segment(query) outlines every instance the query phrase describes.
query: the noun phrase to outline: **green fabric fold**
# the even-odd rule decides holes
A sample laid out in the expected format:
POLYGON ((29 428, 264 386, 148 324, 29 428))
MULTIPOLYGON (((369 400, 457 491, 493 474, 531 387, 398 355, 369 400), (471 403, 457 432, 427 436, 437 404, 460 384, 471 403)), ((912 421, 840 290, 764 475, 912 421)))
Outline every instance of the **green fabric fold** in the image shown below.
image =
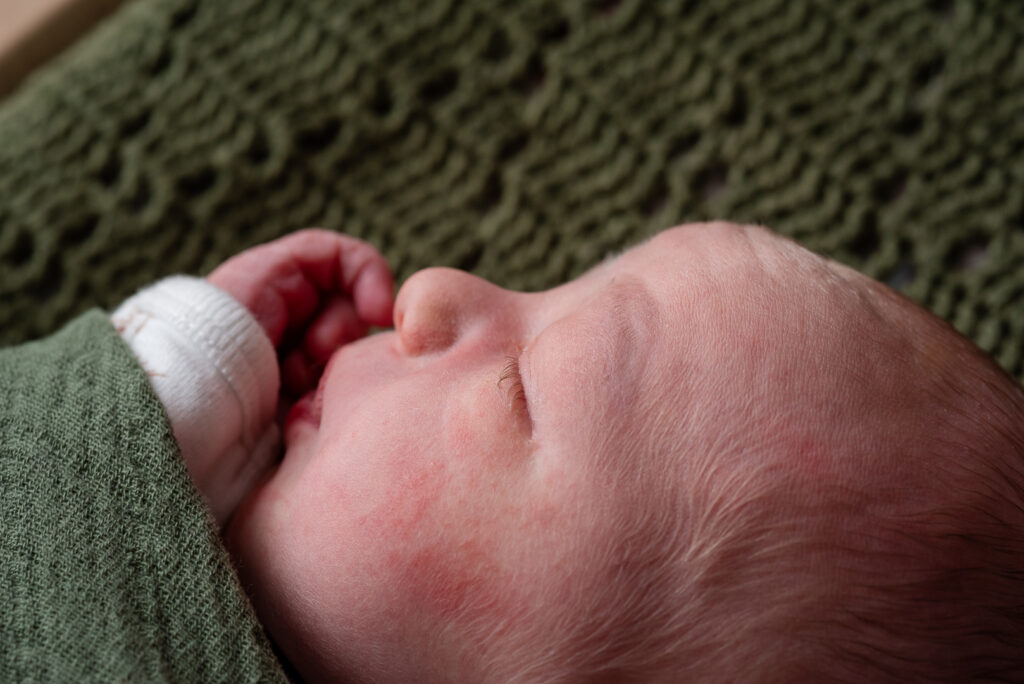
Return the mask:
POLYGON ((0 351, 0 607, 0 681, 273 681, 285 678, 241 587, 197 491, 192 487, 163 410, 144 373, 102 312, 91 310, 48 339, 0 351))

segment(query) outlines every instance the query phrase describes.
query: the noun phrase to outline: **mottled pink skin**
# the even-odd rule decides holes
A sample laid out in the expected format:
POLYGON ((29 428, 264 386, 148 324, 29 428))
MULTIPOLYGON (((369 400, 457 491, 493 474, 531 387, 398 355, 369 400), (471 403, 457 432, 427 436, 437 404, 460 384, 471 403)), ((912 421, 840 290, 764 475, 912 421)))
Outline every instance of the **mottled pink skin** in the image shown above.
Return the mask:
MULTIPOLYGON (((927 477, 914 459, 893 460, 891 453, 912 454, 943 409, 929 408, 927 383, 959 372, 956 361, 980 367, 979 382, 996 382, 998 373, 968 344, 890 290, 758 228, 710 224, 676 228, 565 285, 542 293, 513 293, 456 270, 427 268, 406 281, 394 305, 395 330, 345 344, 335 352, 318 390, 295 405, 285 429, 286 456, 236 513, 225 538, 267 630, 300 672, 312 680, 396 681, 505 681, 532 655, 562 646, 562 631, 593 613, 591 603, 617 577, 612 549, 662 538, 664 531, 637 524, 637 510, 700 510, 718 485, 752 469, 787 486, 769 515, 783 515, 788 506, 823 507, 828 482, 864 490, 901 488, 892 506, 908 506, 927 494, 927 477), (511 402, 500 380, 509 355, 519 357, 527 409, 511 402)), ((847 529, 847 523, 826 517, 815 521, 825 539, 847 529)))

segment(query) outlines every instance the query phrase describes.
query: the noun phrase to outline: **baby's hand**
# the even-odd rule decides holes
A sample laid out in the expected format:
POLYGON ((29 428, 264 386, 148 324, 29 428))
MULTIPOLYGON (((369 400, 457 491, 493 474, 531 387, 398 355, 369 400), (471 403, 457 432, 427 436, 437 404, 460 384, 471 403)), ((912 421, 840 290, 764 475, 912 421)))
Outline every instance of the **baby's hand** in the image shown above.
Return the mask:
POLYGON ((208 281, 230 294, 253 314, 277 350, 281 366, 282 386, 291 397, 297 397, 314 387, 325 364, 335 349, 365 335, 370 325, 391 326, 394 278, 383 256, 372 246, 358 239, 320 229, 307 229, 247 250, 226 261, 209 275, 208 281))

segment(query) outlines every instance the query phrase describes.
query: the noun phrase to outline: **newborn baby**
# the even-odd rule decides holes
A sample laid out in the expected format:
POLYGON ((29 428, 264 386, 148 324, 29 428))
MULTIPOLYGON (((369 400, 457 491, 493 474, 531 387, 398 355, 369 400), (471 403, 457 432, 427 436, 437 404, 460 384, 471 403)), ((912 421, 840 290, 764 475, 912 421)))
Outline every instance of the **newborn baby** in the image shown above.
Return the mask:
POLYGON ((949 326, 880 284, 760 228, 718 223, 673 228, 555 289, 537 293, 509 292, 462 271, 429 268, 410 277, 393 302, 393 330, 365 336, 368 327, 391 325, 391 277, 382 258, 365 243, 322 232, 303 232, 238 255, 208 277, 248 309, 280 353, 284 396, 303 392, 283 423, 284 456, 256 472, 219 507, 216 501, 231 485, 196 482, 226 524, 224 538, 266 630, 305 679, 382 682, 687 681, 1003 681, 1024 679, 1024 397, 1019 386, 949 326))

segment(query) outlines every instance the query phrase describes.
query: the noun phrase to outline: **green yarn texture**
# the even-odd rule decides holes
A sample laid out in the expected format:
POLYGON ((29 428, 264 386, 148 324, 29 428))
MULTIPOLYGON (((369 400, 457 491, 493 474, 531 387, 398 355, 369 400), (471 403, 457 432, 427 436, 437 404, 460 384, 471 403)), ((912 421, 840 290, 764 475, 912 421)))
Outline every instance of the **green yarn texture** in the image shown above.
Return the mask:
POLYGON ((428 265, 459 266, 511 288, 543 289, 573 277, 605 256, 670 225, 711 218, 761 223, 902 290, 970 336, 1019 379, 1024 370, 1024 3, 1001 0, 718 0, 673 2, 536 0, 511 3, 278 0, 138 0, 130 4, 0 105, 0 344, 43 335, 88 306, 112 307, 141 285, 172 272, 202 273, 243 248, 313 224, 365 238, 383 250, 401 278, 428 265))

